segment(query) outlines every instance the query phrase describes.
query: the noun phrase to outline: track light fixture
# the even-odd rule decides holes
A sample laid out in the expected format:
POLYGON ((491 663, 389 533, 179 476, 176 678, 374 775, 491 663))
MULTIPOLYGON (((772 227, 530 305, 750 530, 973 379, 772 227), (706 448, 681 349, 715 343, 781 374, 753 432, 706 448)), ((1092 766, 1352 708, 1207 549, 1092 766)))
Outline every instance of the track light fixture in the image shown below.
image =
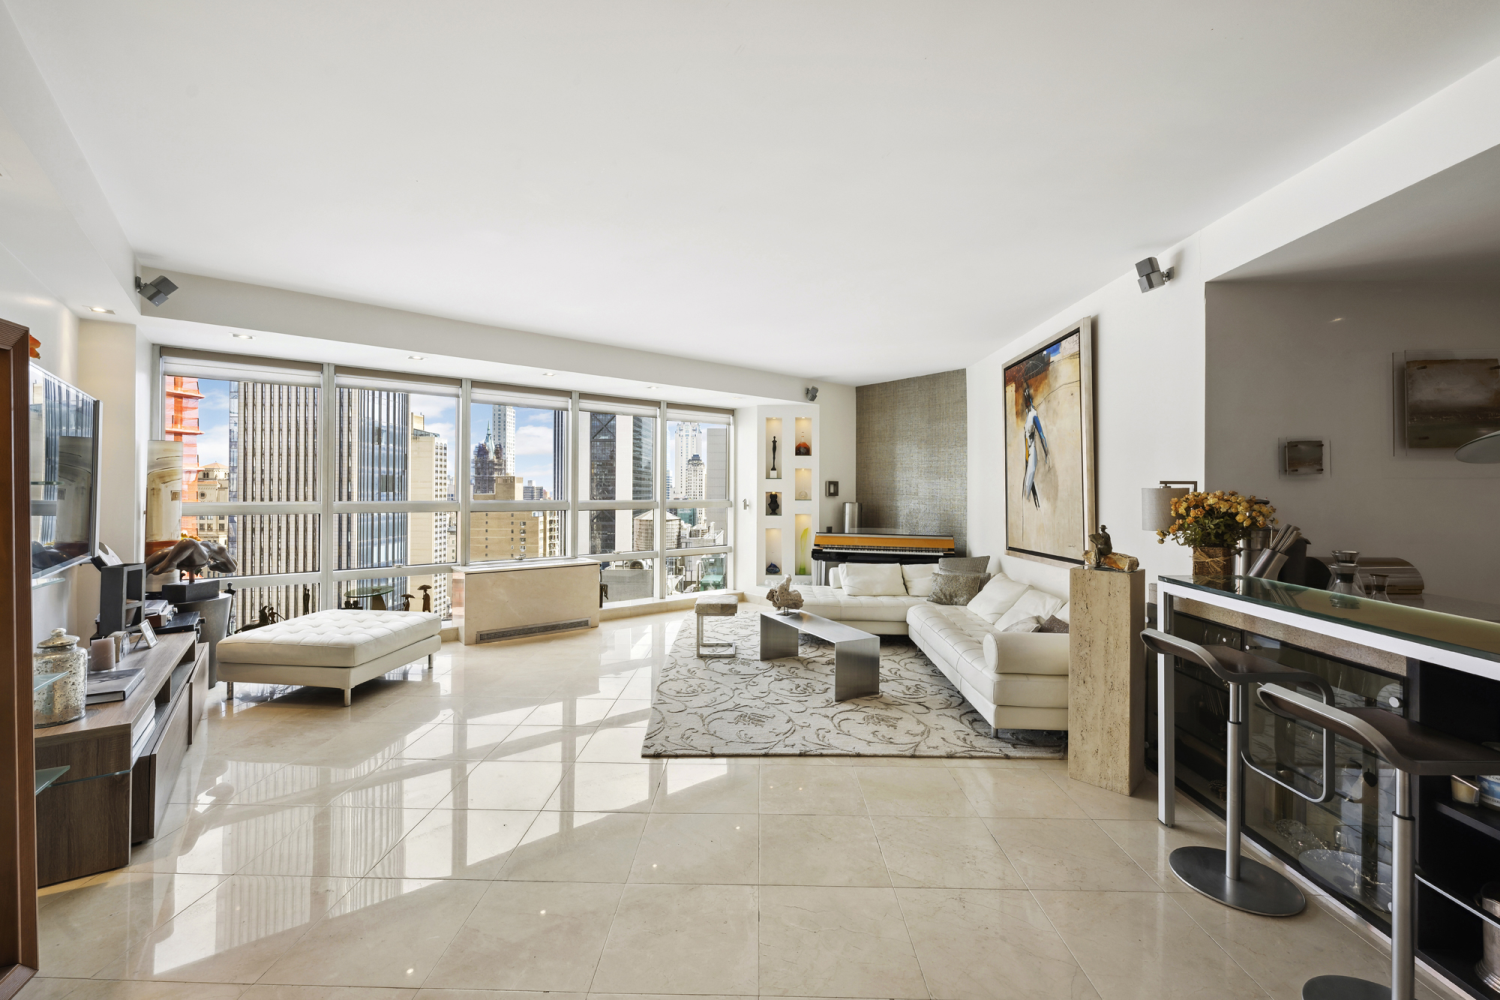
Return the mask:
POLYGON ((138 275, 135 279, 135 287, 139 295, 154 305, 159 306, 165 303, 170 295, 178 290, 178 286, 165 276, 159 276, 150 283, 143 283, 138 275))
POLYGON ((1136 268, 1140 290, 1144 293, 1162 286, 1174 277, 1174 268, 1169 267, 1164 271, 1159 267, 1157 258, 1150 257, 1136 263, 1136 268))

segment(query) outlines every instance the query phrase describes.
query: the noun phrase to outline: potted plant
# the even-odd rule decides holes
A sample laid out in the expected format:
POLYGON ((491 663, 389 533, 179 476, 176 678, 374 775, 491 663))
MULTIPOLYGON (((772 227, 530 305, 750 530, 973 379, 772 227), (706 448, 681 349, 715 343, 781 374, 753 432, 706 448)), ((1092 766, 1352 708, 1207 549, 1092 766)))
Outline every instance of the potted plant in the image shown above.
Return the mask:
POLYGON ((1169 539, 1193 549, 1193 575, 1195 580, 1223 580, 1233 575, 1233 559, 1238 543, 1246 539, 1253 530, 1276 524, 1275 508, 1266 501, 1234 491, 1207 492, 1191 492, 1171 502, 1171 511, 1174 521, 1169 529, 1157 531, 1159 544, 1169 539))

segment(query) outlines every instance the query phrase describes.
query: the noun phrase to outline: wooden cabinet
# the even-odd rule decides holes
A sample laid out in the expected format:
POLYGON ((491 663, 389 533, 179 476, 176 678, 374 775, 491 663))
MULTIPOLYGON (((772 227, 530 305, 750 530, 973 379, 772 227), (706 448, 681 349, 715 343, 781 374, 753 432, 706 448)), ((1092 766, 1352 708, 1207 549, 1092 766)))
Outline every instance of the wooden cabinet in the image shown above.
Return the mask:
POLYGON ((144 679, 125 701, 91 707, 83 719, 67 725, 34 730, 36 767, 70 766, 64 778, 36 798, 39 884, 48 885, 128 865, 131 844, 154 838, 197 724, 203 718, 208 692, 208 647, 189 634, 163 636, 156 648, 128 654, 121 666, 143 668, 144 679))

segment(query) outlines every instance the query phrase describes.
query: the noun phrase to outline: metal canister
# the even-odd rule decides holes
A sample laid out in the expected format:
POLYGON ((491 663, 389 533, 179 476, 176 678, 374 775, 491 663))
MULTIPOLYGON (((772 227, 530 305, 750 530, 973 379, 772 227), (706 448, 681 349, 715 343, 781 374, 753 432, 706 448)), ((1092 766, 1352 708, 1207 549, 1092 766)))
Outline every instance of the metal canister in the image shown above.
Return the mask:
POLYGON ((861 518, 861 505, 857 502, 845 502, 843 506, 843 533, 854 533, 859 530, 861 518))
MULTIPOLYGON (((1483 957, 1476 967, 1476 972, 1489 989, 1500 991, 1500 928, 1487 920, 1482 922, 1483 946, 1483 957)), ((1500 882, 1490 881, 1481 886, 1477 901, 1483 910, 1496 919, 1500 919, 1500 882)))

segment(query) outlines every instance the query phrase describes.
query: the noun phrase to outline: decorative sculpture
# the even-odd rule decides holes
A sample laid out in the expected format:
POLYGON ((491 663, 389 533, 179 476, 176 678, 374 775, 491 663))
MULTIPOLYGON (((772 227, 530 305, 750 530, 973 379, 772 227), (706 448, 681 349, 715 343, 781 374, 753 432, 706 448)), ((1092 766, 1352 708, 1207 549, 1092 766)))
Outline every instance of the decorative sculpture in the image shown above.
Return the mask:
POLYGON ((432 599, 431 595, 432 585, 420 585, 418 589, 422 592, 422 612, 432 612, 432 599))
POLYGON ((777 467, 777 460, 778 442, 777 437, 773 435, 771 443, 771 464, 768 478, 774 479, 779 478, 779 473, 777 467))
POLYGON ((185 572, 191 580, 206 570, 233 574, 237 569, 237 564, 223 545, 190 537, 182 537, 173 547, 152 553, 145 559, 145 570, 150 575, 160 575, 175 570, 185 572))
POLYGON ((285 620, 283 616, 277 611, 273 605, 260 606, 258 619, 254 622, 246 624, 237 631, 244 632, 285 620))
POLYGON ((1139 562, 1136 557, 1114 552, 1111 539, 1106 526, 1100 525, 1099 530, 1089 535, 1091 543, 1084 556, 1085 565, 1091 569, 1124 572, 1131 572, 1138 568, 1139 562))
POLYGON ((801 608, 803 604, 803 597, 798 591, 791 589, 791 577, 786 577, 779 586, 768 592, 767 599, 777 610, 777 614, 789 615, 801 608))
POLYGON ((402 601, 401 611, 411 611, 411 602, 415 596, 408 593, 401 595, 402 601))

